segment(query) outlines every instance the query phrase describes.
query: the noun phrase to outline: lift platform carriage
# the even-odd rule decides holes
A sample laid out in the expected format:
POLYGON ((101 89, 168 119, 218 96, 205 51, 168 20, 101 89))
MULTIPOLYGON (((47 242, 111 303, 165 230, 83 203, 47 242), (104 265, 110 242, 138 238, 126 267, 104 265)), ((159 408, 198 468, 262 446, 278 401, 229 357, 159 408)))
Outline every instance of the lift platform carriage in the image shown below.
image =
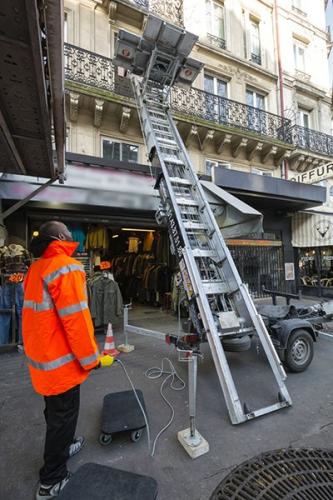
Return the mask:
POLYGON ((171 249, 177 258, 188 300, 190 316, 196 332, 191 338, 191 350, 198 351, 201 342, 208 341, 232 423, 237 424, 291 405, 291 399, 284 382, 286 375, 261 317, 256 309, 246 286, 242 281, 211 210, 187 152, 169 110, 170 88, 174 85, 189 87, 202 69, 202 63, 188 57, 198 37, 149 14, 142 38, 122 30, 119 31, 114 63, 126 69, 132 82, 142 129, 151 162, 162 170, 156 183, 162 201, 157 216, 159 223, 167 223, 171 244, 171 249), (245 403, 240 401, 221 340, 225 337, 248 335, 255 332, 266 355, 277 385, 275 402, 266 407, 250 411, 245 403))

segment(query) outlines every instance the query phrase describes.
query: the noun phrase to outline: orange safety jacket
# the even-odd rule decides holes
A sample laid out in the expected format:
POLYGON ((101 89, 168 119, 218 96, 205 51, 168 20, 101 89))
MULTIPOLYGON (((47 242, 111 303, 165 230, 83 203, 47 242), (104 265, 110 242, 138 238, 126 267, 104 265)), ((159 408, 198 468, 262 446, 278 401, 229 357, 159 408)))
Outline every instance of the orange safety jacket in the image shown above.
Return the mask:
POLYGON ((71 256, 77 247, 78 243, 56 240, 51 242, 41 257, 31 265, 27 274, 24 285, 24 299, 22 329, 24 346, 33 386, 36 391, 45 396, 56 395, 62 393, 83 382, 88 376, 91 369, 98 365, 99 352, 94 336, 94 330, 90 313, 88 308, 85 273, 81 264, 71 256))

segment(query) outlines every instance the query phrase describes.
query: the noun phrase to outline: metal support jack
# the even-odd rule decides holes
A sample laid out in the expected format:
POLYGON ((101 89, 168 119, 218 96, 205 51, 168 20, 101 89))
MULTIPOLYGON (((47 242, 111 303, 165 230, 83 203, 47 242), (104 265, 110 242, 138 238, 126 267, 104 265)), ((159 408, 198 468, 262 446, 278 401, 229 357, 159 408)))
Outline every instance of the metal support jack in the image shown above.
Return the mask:
POLYGON ((209 451, 209 444, 201 435, 196 428, 196 405, 197 383, 197 368, 198 354, 192 351, 185 351, 185 356, 184 361, 187 361, 188 365, 188 380, 189 402, 189 407, 190 427, 182 431, 179 431, 177 435, 179 441, 191 458, 197 458, 209 451))
MULTIPOLYGON (((197 364, 200 353, 177 347, 180 361, 188 363, 188 380, 189 402, 189 415, 190 427, 182 431, 178 431, 178 439, 191 458, 196 458, 208 452, 209 450, 209 444, 201 435, 196 428, 196 405, 197 383, 197 364)), ((178 338, 154 330, 150 330, 129 324, 128 319, 128 311, 132 308, 132 304, 128 304, 124 306, 124 313, 123 328, 125 340, 124 344, 116 347, 123 352, 130 352, 134 349, 134 345, 128 344, 128 333, 131 333, 153 338, 180 346, 178 338)))
MULTIPOLYGON (((258 313, 246 286, 242 281, 215 219, 169 109, 168 96, 172 85, 190 86, 201 69, 202 64, 188 57, 197 37, 150 14, 142 38, 120 29, 114 63, 129 69, 141 125, 149 156, 154 166, 160 167, 161 171, 155 186, 159 191, 161 199, 160 209, 156 217, 158 222, 165 222, 168 227, 171 249, 177 259, 188 301, 190 317, 195 330, 194 334, 173 341, 177 347, 187 350, 199 351, 200 342, 208 342, 232 423, 238 424, 291 405, 291 399, 285 384, 286 375, 261 317, 258 313), (240 400, 223 346, 223 339, 241 337, 249 334, 256 335, 269 364, 276 387, 269 405, 262 408, 250 410, 248 402, 240 400)), ((156 336, 160 333, 127 326, 128 331, 156 336)), ((189 436, 195 440, 196 432, 190 426, 189 436)), ((196 372, 196 363, 191 361, 189 369, 196 372)), ((196 380, 192 373, 188 380, 196 380)), ((195 383, 192 388, 195 395, 195 383)))

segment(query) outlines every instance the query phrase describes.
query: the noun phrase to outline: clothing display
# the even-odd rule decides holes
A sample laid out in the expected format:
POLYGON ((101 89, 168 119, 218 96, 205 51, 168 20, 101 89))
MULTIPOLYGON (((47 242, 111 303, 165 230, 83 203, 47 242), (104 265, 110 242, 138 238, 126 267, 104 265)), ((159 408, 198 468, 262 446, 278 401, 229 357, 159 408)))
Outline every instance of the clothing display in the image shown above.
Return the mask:
POLYGON ((102 225, 97 225, 95 226, 90 226, 87 235, 85 245, 85 249, 88 250, 100 249, 107 250, 109 246, 109 241, 108 232, 106 227, 102 225))
POLYGON ((147 233, 144 240, 143 248, 143 252, 151 252, 154 239, 154 232, 151 231, 147 233))
POLYGON ((79 243, 79 245, 77 251, 81 253, 83 253, 85 250, 86 235, 84 231, 81 226, 75 225, 69 225, 68 228, 72 235, 73 239, 73 241, 79 243))
POLYGON ((118 284, 113 278, 112 274, 107 272, 96 273, 94 277, 88 281, 90 301, 89 300, 91 314, 95 327, 103 326, 107 326, 109 322, 113 324, 118 323, 122 316, 123 300, 118 284))
POLYGON ((132 236, 128 238, 128 252, 131 253, 138 253, 140 240, 138 237, 132 236))
MULTIPOLYGON (((15 316, 17 329, 15 342, 16 340, 20 345, 22 342, 22 319, 23 297, 23 283, 12 283, 9 281, 5 281, 4 285, 0 287, 0 309, 11 309, 15 304, 15 316)), ((9 344, 12 340, 12 327, 11 323, 12 319, 12 314, 9 312, 0 312, 0 345, 9 344)))
POLYGON ((10 309, 15 308, 15 315, 14 320, 11 312, 0 312, 0 345, 11 343, 13 341, 22 344, 22 319, 23 297, 23 280, 26 273, 31 262, 31 257, 28 251, 22 245, 16 244, 12 244, 0 248, 0 277, 1 281, 0 292, 0 309, 10 309), (15 321, 15 339, 12 338, 12 321, 15 321))
POLYGON ((21 245, 13 244, 8 245, 0 248, 0 272, 6 274, 22 273, 26 273, 28 268, 31 263, 31 258, 29 252, 21 245))

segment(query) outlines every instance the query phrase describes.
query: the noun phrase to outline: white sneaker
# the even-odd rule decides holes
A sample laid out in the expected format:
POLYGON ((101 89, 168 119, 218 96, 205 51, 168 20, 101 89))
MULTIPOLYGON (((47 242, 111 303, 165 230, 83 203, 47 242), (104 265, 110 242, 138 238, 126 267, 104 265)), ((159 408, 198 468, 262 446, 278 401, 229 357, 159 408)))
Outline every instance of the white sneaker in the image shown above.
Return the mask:
POLYGON ((46 500, 51 499, 58 496, 63 488, 64 488, 70 479, 72 475, 69 471, 66 477, 62 480, 59 482, 55 484, 50 486, 46 485, 42 485, 40 482, 38 489, 36 493, 36 500, 46 500))
POLYGON ((70 458, 80 452, 83 446, 84 446, 85 440, 84 436, 79 436, 75 438, 72 444, 70 445, 69 450, 69 458, 70 458))

